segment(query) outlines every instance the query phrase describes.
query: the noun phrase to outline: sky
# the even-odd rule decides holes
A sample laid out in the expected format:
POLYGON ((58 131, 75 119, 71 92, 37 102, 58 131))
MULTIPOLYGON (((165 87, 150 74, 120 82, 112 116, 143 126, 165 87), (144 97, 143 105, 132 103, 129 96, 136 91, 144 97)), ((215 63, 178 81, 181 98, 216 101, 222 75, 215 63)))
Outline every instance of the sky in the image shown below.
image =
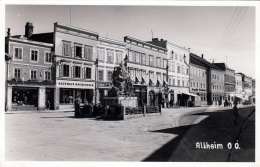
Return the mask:
POLYGON ((205 58, 211 62, 225 62, 230 68, 255 78, 255 7, 250 7, 220 6, 214 7, 200 6, 66 6, 58 5, 54 6, 42 5, 7 5, 5 10, 6 12, 5 21, 6 30, 10 26, 12 35, 24 34, 24 27, 26 22, 29 21, 33 23, 35 33, 49 32, 53 31, 53 23, 57 22, 60 24, 70 25, 97 32, 102 36, 122 41, 125 35, 129 35, 144 41, 149 41, 153 37, 162 38, 187 48, 191 48, 192 52, 199 55, 203 53, 205 58))

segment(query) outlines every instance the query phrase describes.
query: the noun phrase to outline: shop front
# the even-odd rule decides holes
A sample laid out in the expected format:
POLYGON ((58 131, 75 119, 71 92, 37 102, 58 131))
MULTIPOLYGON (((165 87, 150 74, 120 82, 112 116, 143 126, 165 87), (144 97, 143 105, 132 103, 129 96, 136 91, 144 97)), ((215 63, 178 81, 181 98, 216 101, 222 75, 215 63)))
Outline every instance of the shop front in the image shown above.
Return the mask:
POLYGON ((93 103, 94 101, 94 81, 82 82, 84 81, 67 81, 61 80, 63 81, 58 80, 56 83, 55 103, 55 108, 58 109, 65 109, 63 110, 70 109, 74 109, 74 102, 76 98, 80 98, 81 102, 84 103, 88 102, 89 103, 93 103))

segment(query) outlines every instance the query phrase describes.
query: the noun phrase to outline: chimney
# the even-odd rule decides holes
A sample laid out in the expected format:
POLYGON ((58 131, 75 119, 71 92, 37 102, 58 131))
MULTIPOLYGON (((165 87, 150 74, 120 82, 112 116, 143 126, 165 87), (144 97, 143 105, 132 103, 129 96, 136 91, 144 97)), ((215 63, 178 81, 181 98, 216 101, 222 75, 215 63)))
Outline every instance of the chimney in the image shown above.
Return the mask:
POLYGON ((7 30, 7 37, 9 38, 11 36, 11 32, 9 31, 11 31, 9 27, 7 30))
POLYGON ((27 22, 25 26, 25 36, 26 38, 30 38, 33 34, 33 24, 31 22, 27 22))
POLYGON ((204 57, 203 53, 201 56, 202 60, 204 57))

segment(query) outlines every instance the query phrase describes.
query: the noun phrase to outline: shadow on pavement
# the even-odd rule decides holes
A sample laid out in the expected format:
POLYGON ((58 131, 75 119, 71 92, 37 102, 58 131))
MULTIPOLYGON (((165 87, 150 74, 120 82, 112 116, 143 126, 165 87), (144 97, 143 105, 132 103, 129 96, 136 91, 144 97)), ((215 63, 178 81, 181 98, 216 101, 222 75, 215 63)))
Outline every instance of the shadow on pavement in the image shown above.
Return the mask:
POLYGON ((237 162, 255 162, 255 116, 253 112, 254 107, 243 109, 239 109, 239 116, 237 125, 234 124, 234 118, 232 110, 214 112, 210 112, 188 115, 184 117, 208 115, 208 117, 195 125, 190 125, 153 131, 151 132, 160 133, 167 133, 179 135, 173 139, 151 154, 142 161, 166 161, 189 162, 224 162, 228 161, 237 162), (215 149, 202 148, 196 147, 197 143, 203 143, 207 142, 209 144, 220 144, 223 146, 222 149, 214 148, 215 149), (227 145, 230 141, 233 145, 233 149, 228 149, 227 145), (239 149, 234 149, 234 145, 237 141, 239 145, 239 149))

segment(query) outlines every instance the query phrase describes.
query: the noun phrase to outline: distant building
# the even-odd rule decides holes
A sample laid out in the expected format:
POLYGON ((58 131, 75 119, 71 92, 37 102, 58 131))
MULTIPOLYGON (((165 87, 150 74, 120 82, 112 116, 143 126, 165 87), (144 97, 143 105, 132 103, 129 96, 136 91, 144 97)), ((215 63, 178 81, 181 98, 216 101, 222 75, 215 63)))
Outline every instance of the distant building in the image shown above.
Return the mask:
POLYGON ((33 27, 32 23, 27 22, 25 28, 25 34, 21 35, 11 36, 9 28, 8 34, 6 38, 6 65, 7 69, 6 80, 6 110, 42 110, 47 108, 52 110, 54 107, 54 98, 53 100, 55 86, 54 83, 54 79, 55 69, 53 65, 54 58, 52 48, 53 50, 53 44, 49 41, 42 42, 38 41, 36 36, 33 33, 33 27))
POLYGON ((164 63, 164 67, 165 69, 168 63, 167 73, 168 93, 168 97, 169 106, 179 105, 182 106, 186 106, 188 105, 188 101, 190 97, 195 95, 189 93, 189 76, 190 72, 189 65, 190 56, 189 53, 189 49, 180 46, 172 42, 166 40, 155 38, 148 42, 167 49, 167 58, 164 58, 163 60, 158 57, 156 58, 156 62, 158 65, 160 61, 164 63))
POLYGON ((235 76, 236 87, 235 88, 235 95, 239 100, 237 101, 241 102, 243 98, 243 86, 242 81, 243 75, 240 73, 236 73, 235 76))
POLYGON ((208 79, 210 63, 206 60, 204 59, 203 55, 203 53, 201 57, 193 53, 190 53, 190 92, 198 95, 201 99, 201 105, 206 105, 208 104, 208 100, 207 98, 209 90, 208 89, 209 80, 208 79))
POLYGON ((224 81, 225 70, 217 66, 212 63, 211 65, 209 77, 209 87, 208 100, 208 104, 213 105, 221 105, 223 104, 225 93, 224 95, 225 90, 224 81))
POLYGON ((235 70, 234 70, 230 68, 224 63, 214 63, 214 65, 218 66, 220 68, 225 71, 224 80, 225 99, 229 100, 228 101, 232 103, 234 101, 235 91, 235 85, 236 87, 235 78, 235 70))

